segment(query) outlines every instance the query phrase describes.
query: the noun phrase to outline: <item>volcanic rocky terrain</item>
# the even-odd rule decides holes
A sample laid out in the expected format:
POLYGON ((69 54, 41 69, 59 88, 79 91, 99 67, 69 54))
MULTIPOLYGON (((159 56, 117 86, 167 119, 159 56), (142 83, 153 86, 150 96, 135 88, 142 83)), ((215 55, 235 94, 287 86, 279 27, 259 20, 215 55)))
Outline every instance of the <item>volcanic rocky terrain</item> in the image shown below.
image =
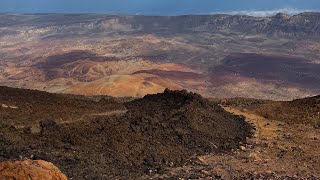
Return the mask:
POLYGON ((313 125, 318 128, 320 127, 320 96, 313 96, 315 97, 310 97, 302 99, 298 99, 291 101, 280 101, 260 100, 256 99, 236 98, 229 99, 225 100, 221 100, 221 104, 226 106, 230 106, 242 110, 249 111, 262 116, 269 119, 275 119, 291 124, 309 124, 313 125))
POLYGON ((142 98, 117 98, 102 96, 81 96, 61 94, 55 94, 39 91, 0 87, 0 136, 0 162, 17 160, 22 159, 43 160, 51 162, 55 165, 70 179, 101 179, 130 178, 134 179, 165 178, 254 178, 267 177, 271 178, 300 177, 307 177, 314 178, 319 177, 319 154, 315 152, 318 147, 319 131, 311 119, 305 119, 300 121, 283 118, 287 113, 297 117, 312 117, 319 118, 318 96, 289 102, 277 102, 260 100, 240 99, 231 99, 210 101, 197 94, 184 91, 172 91, 167 89, 162 93, 146 96, 142 98), (267 105, 278 111, 262 108, 267 105), (268 116, 261 114, 260 109, 264 109, 268 116), (302 108, 295 108, 297 102, 302 108), (301 168, 301 161, 306 165, 301 168), (277 171, 282 167, 284 171, 277 171))
POLYGON ((86 179, 121 177, 137 177, 147 174, 164 174, 168 168, 176 167, 196 162, 196 156, 212 153, 217 154, 226 153, 238 147, 241 142, 251 135, 251 126, 245 122, 243 118, 228 113, 216 103, 208 101, 199 95, 182 91, 174 91, 166 90, 163 94, 148 95, 143 98, 123 103, 112 98, 84 97, 65 95, 51 94, 44 92, 1 87, 1 96, 0 100, 2 104, 0 116, 1 120, 0 160, 13 160, 19 158, 29 158, 45 160, 52 162, 59 167, 69 178, 86 179))

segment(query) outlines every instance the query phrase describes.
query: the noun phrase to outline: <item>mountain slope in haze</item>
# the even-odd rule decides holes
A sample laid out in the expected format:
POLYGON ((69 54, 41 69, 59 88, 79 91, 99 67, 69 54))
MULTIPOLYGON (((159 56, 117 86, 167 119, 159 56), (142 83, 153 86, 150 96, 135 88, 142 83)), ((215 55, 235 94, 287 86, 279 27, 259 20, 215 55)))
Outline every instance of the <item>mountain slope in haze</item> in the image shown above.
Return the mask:
MULTIPOLYGON (((247 34, 265 34, 269 36, 277 36, 281 37, 285 36, 296 37, 319 37, 320 33, 320 25, 319 21, 320 17, 320 13, 312 12, 307 12, 292 16, 281 13, 271 17, 255 17, 243 15, 194 15, 172 16, 140 16, 118 15, 78 14, 41 14, 43 15, 31 14, 20 15, 12 14, 4 14, 0 15, 1 19, 3 20, 0 27, 8 27, 12 28, 18 24, 21 26, 28 25, 37 27, 40 31, 54 31, 58 32, 68 30, 71 34, 75 30, 79 31, 96 32, 110 31, 125 32, 135 31, 140 32, 153 32, 168 31, 180 33, 186 31, 213 31, 236 32, 247 34)), ((2 30, 3 34, 9 33, 13 34, 18 32, 7 30, 8 31, 2 30)), ((32 30, 27 30, 26 33, 32 33, 32 30)))
POLYGON ((68 93, 86 95, 134 96, 139 97, 152 93, 162 92, 165 88, 178 89, 187 89, 207 97, 244 97, 281 100, 289 100, 319 94, 320 90, 318 83, 320 75, 319 70, 320 59, 319 26, 319 13, 304 13, 292 16, 281 14, 270 17, 255 17, 239 15, 192 15, 164 17, 160 16, 139 16, 88 14, 1 14, 0 33, 0 83, 7 86, 42 90, 58 93, 68 93), (263 74, 260 68, 264 68, 263 74))

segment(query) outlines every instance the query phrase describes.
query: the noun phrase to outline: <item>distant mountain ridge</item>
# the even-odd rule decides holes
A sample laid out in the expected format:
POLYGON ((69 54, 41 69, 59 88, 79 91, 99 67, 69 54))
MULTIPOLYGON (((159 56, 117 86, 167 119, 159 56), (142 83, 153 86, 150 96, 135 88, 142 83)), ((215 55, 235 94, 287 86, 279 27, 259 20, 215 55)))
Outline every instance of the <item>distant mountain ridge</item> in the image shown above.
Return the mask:
MULTIPOLYGON (((80 26, 85 30, 96 33, 108 31, 117 31, 152 32, 159 32, 163 33, 168 32, 172 33, 176 32, 203 31, 213 32, 218 31, 238 33, 249 35, 262 34, 267 36, 284 37, 304 37, 316 37, 320 35, 320 13, 316 12, 306 12, 300 14, 291 16, 281 13, 271 17, 256 17, 244 15, 229 15, 225 14, 207 15, 193 15, 171 16, 149 16, 113 15, 91 14, 20 14, 0 14, 1 21, 0 23, 0 27, 25 26, 33 26, 39 28, 46 28, 46 30, 64 31, 65 30, 74 30, 80 26)), ((0 30, 0 34, 8 32, 4 30, 0 30)))

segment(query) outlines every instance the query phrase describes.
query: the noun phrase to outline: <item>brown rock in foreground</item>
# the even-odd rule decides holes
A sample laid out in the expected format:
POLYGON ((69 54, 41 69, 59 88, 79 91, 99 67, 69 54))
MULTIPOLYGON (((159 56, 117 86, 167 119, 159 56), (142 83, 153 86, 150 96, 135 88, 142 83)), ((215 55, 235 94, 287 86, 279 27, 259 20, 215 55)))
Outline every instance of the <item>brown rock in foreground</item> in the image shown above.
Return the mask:
POLYGON ((20 180, 67 180, 67 177, 55 166, 52 163, 40 160, 33 161, 31 160, 25 160, 21 161, 9 161, 0 163, 0 179, 3 180, 15 179, 20 180))

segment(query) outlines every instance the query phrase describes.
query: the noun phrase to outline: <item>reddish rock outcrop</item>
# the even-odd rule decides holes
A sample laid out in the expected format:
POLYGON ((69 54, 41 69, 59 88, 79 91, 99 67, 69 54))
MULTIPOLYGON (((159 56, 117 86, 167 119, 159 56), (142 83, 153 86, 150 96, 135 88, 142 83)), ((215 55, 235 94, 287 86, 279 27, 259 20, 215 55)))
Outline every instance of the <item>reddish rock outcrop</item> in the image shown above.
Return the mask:
POLYGON ((22 161, 9 161, 0 163, 0 179, 3 180, 15 179, 20 180, 45 180, 43 179, 50 180, 67 180, 67 177, 55 166, 52 163, 40 160, 32 161, 34 160, 24 160, 22 161))

